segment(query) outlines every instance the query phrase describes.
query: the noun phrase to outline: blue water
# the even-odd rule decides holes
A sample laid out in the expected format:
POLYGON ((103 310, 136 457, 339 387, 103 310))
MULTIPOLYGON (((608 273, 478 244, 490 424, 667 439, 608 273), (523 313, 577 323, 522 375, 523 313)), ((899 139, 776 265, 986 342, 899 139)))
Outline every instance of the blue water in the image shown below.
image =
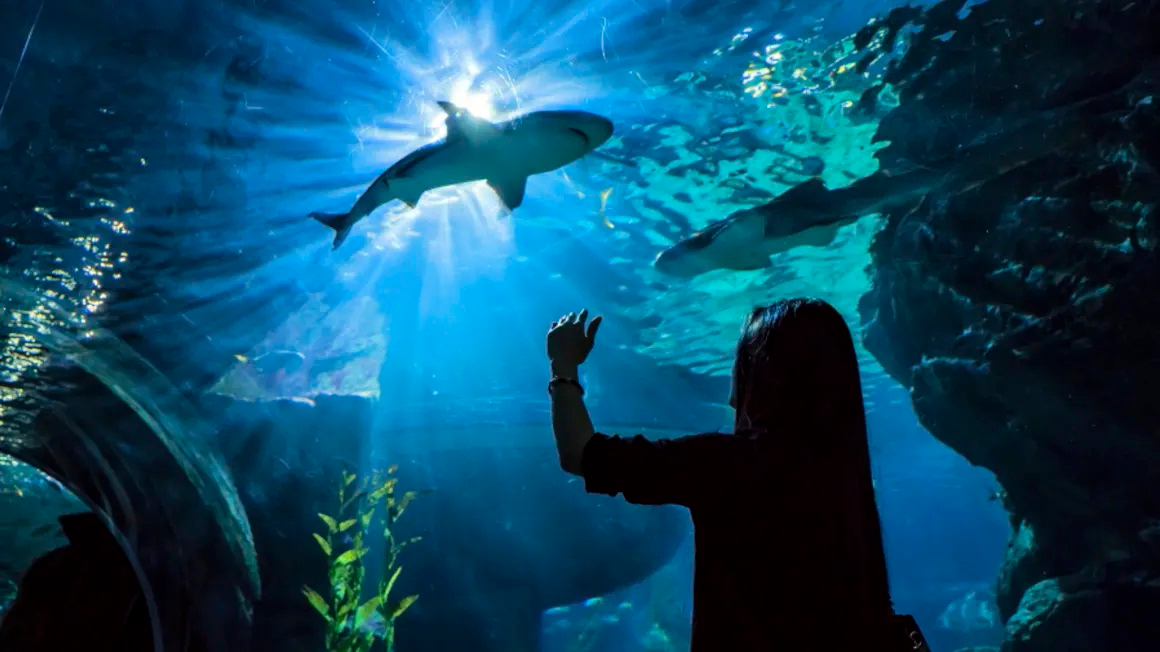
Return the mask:
MULTIPOLYGON (((670 242, 745 205, 745 197, 720 195, 733 168, 758 176, 769 162, 754 156, 791 142, 794 130, 823 130, 837 142, 864 137, 837 111, 813 125, 754 90, 745 72, 781 44, 821 53, 894 4, 886 1, 801 3, 777 12, 778 3, 651 0, 572 2, 199 2, 4 0, 0 13, 0 188, 5 276, 57 308, 4 313, 12 333, 37 323, 78 337, 101 326, 197 404, 208 424, 223 422, 209 396, 256 403, 280 401, 319 411, 325 396, 358 397, 372 414, 359 433, 329 431, 327 421, 299 434, 289 424, 258 454, 268 470, 242 470, 228 445, 198 440, 226 470, 221 495, 237 495, 251 515, 275 489, 262 483, 279 464, 313 477, 334 473, 323 461, 343 457, 362 473, 392 462, 441 496, 470 495, 475 489, 461 472, 424 475, 420 462, 483 449, 497 461, 479 477, 510 482, 514 517, 551 512, 536 501, 539 474, 552 459, 546 417, 544 334, 551 320, 585 306, 607 318, 584 378, 596 423, 607 430, 704 431, 726 426, 727 369, 740 316, 754 305, 788 295, 817 294, 836 304, 854 327, 871 221, 860 222, 826 251, 785 257, 771 272, 723 274, 687 282, 659 277, 649 263, 670 242), (413 149, 443 137, 442 98, 493 121, 541 109, 579 109, 608 116, 617 126, 607 154, 529 179, 525 204, 509 215, 482 182, 431 192, 414 211, 394 203, 360 223, 345 246, 332 252, 330 231, 306 216, 313 211, 344 211, 376 175, 413 149), (543 432, 540 441, 505 441, 505 427, 543 432), (505 462, 531 446, 541 456, 523 466, 505 462), (716 137, 747 124, 745 145, 716 137), (693 196, 691 205, 667 201, 679 192, 693 196)), ((1000 628, 943 617, 954 601, 990 590, 1010 533, 993 478, 935 440, 917 424, 904 391, 861 350, 878 494, 898 608, 917 616, 935 650, 998 643, 1000 628)), ((544 649, 559 652, 677 650, 687 642, 690 549, 678 540, 651 578, 577 604, 555 604, 542 618, 544 649)), ((28 421, 37 396, 9 388, 69 362, 48 338, 6 333, 0 363, 6 374, 0 416, 5 451, 18 458, 36 436, 28 421)), ((872 172, 830 145, 794 150, 852 178, 872 172)), ((512 531, 500 537, 537 560, 555 555, 530 534, 512 531)), ((473 531, 456 523, 433 523, 421 497, 411 509, 417 521, 439 532, 473 531)), ((308 542, 317 520, 285 520, 286 535, 308 542)), ((108 386, 145 380, 84 367, 108 386)), ((604 524, 561 524, 598 539, 604 524)), ((486 504, 477 511, 447 511, 465 519, 488 519, 486 504)), ((252 534, 261 560, 264 534, 252 534)))

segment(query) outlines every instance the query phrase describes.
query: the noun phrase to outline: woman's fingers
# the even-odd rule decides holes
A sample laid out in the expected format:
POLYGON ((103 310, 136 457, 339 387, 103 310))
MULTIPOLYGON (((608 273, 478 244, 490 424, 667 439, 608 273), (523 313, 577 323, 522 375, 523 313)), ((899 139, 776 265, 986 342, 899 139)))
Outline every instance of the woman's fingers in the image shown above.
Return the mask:
POLYGON ((595 316, 588 325, 587 330, 587 337, 590 341, 594 341, 595 336, 602 321, 602 316, 595 316))
MULTIPOLYGON (((575 325, 580 327, 581 331, 584 331, 589 313, 587 309, 583 309, 578 313, 569 313, 558 320, 550 324, 550 331, 568 325, 575 325)), ((602 319, 600 316, 593 318, 592 322, 587 324, 587 332, 590 338, 595 334, 595 330, 602 319)))

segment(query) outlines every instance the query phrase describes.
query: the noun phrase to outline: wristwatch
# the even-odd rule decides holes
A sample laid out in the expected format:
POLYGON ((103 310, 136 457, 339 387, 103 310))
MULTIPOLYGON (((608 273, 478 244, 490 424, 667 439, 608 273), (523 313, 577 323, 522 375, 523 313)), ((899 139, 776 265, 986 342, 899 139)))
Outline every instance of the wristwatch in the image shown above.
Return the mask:
POLYGON ((583 396, 585 390, 578 380, 573 378, 558 376, 553 376, 549 381, 547 386, 548 392, 551 395, 557 385, 562 384, 572 385, 578 389, 583 396))

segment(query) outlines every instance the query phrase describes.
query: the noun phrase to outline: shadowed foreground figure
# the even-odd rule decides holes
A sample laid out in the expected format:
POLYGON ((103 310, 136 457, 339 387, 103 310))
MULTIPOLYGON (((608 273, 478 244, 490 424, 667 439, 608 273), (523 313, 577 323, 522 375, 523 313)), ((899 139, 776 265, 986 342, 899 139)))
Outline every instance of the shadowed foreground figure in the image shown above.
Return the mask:
POLYGON ((153 650, 152 628, 146 603, 134 571, 120 546, 98 517, 93 512, 62 515, 59 520, 69 544, 51 551, 33 562, 21 579, 16 599, 0 621, 0 650, 15 652, 50 652, 72 650, 105 650, 121 652, 149 652, 153 650))
POLYGON ((601 318, 595 317, 585 332, 586 310, 554 323, 546 339, 551 366, 552 422, 563 470, 583 477, 589 493, 619 494, 634 504, 680 504, 690 509, 695 529, 695 572, 691 652, 764 652, 818 650, 898 651, 898 618, 893 615, 871 469, 858 365, 850 332, 837 310, 820 300, 795 299, 756 309, 745 322, 737 350, 730 403, 736 411, 734 434, 711 433, 666 440, 609 436, 595 432, 582 398, 577 369, 590 353, 601 318))

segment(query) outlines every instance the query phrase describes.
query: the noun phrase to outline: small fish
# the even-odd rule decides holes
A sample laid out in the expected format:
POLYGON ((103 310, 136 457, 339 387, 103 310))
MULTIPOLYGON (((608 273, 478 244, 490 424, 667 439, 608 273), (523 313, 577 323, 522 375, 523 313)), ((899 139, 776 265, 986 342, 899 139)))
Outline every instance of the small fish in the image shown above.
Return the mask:
POLYGON ((602 224, 609 229, 615 228, 614 224, 609 219, 606 214, 607 204, 609 198, 613 192, 613 188, 610 187, 600 192, 600 206, 598 214, 602 219, 602 224))
POLYGON ((269 374, 283 369, 288 373, 293 373, 301 368, 305 361, 305 356, 296 351, 279 349, 267 352, 252 358, 237 354, 234 356, 238 361, 249 365, 260 374, 269 374))
POLYGON ((578 199, 583 199, 587 196, 571 177, 565 169, 561 174, 564 180, 578 199))
POLYGON ((356 223, 386 203, 397 199, 414 209, 424 193, 430 190, 484 179, 510 211, 523 203, 528 176, 557 169, 581 158, 607 141, 613 134, 613 123, 605 117, 582 111, 540 111, 528 113, 502 123, 494 123, 473 115, 451 102, 439 101, 439 105, 446 114, 446 137, 441 141, 418 148, 387 169, 367 188, 347 213, 311 213, 311 217, 334 230, 333 249, 340 247, 356 223))

